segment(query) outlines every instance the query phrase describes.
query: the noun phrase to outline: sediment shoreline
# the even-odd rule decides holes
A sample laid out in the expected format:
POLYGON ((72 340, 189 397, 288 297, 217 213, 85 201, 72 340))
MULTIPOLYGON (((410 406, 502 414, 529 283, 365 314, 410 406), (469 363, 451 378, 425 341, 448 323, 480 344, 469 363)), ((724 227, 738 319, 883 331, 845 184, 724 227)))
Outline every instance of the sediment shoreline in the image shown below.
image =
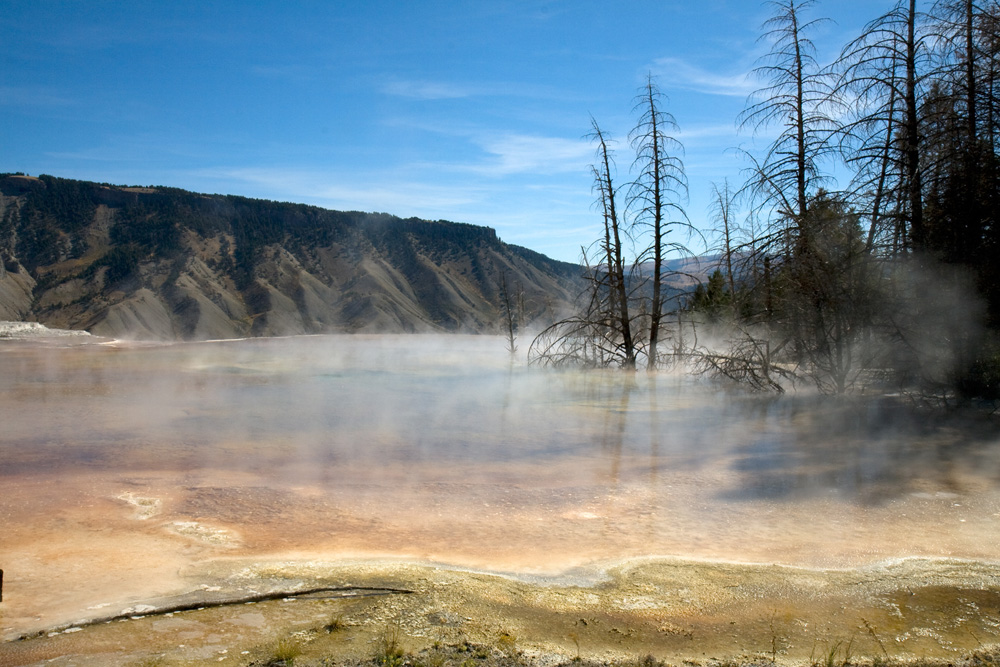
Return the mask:
POLYGON ((57 657, 73 656, 89 665, 134 665, 153 658, 161 665, 203 664, 206 660, 245 665, 277 643, 294 644, 300 656, 296 664, 319 664, 323 658, 346 663, 371 659, 381 638, 393 632, 401 651, 412 653, 466 645, 514 650, 529 663, 546 664, 577 659, 616 664, 648 656, 673 664, 716 661, 769 662, 792 665, 929 661, 950 665, 1000 642, 1000 564, 944 559, 904 559, 851 570, 815 570, 793 567, 647 558, 590 569, 590 583, 523 577, 395 561, 360 562, 220 559, 194 567, 185 577, 205 582, 172 610, 166 598, 99 622, 53 628, 0 645, 0 665, 33 665, 57 657), (359 595, 312 595, 334 589, 359 595))

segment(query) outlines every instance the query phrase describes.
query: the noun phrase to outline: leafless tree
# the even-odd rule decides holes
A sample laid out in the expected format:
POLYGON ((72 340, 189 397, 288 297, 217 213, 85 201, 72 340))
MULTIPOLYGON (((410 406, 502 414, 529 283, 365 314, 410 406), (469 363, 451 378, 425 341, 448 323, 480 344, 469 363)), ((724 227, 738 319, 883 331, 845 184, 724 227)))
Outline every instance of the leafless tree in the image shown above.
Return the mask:
POLYGON ((853 203, 869 218, 866 250, 889 257, 898 256, 909 248, 911 235, 915 229, 919 238, 922 228, 922 186, 921 155, 923 144, 919 121, 921 93, 929 66, 923 26, 925 18, 917 9, 915 0, 900 0, 891 10, 867 24, 858 37, 846 46, 833 66, 836 78, 833 96, 846 113, 837 133, 842 157, 855 174, 852 185, 853 203))
POLYGON ((650 75, 637 99, 634 109, 638 115, 638 122, 629 137, 636 156, 633 164, 636 175, 629 192, 629 208, 632 214, 632 226, 646 227, 652 236, 647 250, 638 257, 637 262, 652 260, 652 293, 649 311, 649 336, 647 350, 647 363, 650 371, 658 366, 658 351, 664 307, 662 288, 665 272, 664 266, 666 254, 671 251, 691 254, 684 244, 670 235, 683 229, 690 234, 693 230, 682 205, 687 196, 687 182, 681 157, 684 146, 671 134, 679 130, 674 117, 664 109, 665 98, 650 75))
POLYGON ((635 370, 637 354, 633 317, 630 308, 631 294, 624 245, 627 240, 627 230, 618 207, 618 190, 615 184, 613 155, 608 145, 608 138, 593 118, 591 138, 597 145, 596 162, 592 167, 597 204, 602 216, 604 235, 598 242, 600 262, 592 266, 587 249, 582 250, 588 286, 578 313, 546 328, 533 341, 529 350, 529 359, 534 363, 549 365, 619 366, 635 370))
POLYGON ((735 296, 736 290, 733 265, 737 242, 736 237, 735 204, 736 195, 730 187, 728 180, 725 180, 720 188, 718 184, 713 183, 712 188, 711 213, 719 225, 718 231, 721 235, 722 251, 722 260, 726 270, 726 278, 730 294, 735 296))
POLYGON ((761 158, 750 156, 752 163, 747 186, 761 209, 778 212, 772 219, 787 225, 770 236, 773 243, 788 243, 788 224, 803 244, 809 241, 800 223, 806 215, 810 194, 816 191, 824 180, 818 163, 830 154, 829 139, 832 123, 827 112, 830 94, 830 76, 818 63, 809 33, 826 19, 805 19, 806 12, 815 4, 814 0, 776 0, 770 3, 776 13, 764 23, 762 39, 772 46, 752 72, 764 84, 751 97, 738 119, 740 128, 757 134, 777 127, 781 131, 761 158))
POLYGON ((506 271, 501 271, 500 276, 499 290, 502 325, 506 340, 507 349, 511 356, 515 355, 517 351, 516 343, 518 331, 524 320, 524 290, 518 282, 513 289, 508 283, 506 271))

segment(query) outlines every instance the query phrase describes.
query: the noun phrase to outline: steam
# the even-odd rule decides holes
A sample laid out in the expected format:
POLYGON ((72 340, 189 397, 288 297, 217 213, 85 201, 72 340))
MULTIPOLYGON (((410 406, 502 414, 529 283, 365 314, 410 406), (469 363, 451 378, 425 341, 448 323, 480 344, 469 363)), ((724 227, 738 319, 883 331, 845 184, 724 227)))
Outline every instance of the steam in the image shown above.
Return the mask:
MULTIPOLYGON (((727 393, 714 384, 685 374, 555 371, 511 363, 502 336, 320 336, 164 345, 21 346, 15 354, 0 354, 4 416, 0 551, 18 566, 18 576, 51 590, 70 589, 67 574, 100 565, 138 600, 196 559, 394 557, 509 572, 558 573, 583 564, 656 555, 842 568, 912 555, 994 560, 1000 529, 994 517, 1000 497, 992 478, 1000 463, 994 425, 953 418, 933 422, 894 397, 833 400, 804 393, 780 397, 727 393), (157 559, 140 573, 127 570, 153 548, 157 559), (848 531, 843 539, 817 541, 816 537, 848 531)), ((101 600, 93 588, 91 598, 75 601, 81 610, 101 600)), ((57 604, 39 588, 25 595, 57 604)))
MULTIPOLYGON (((825 393, 880 393, 900 391, 922 399, 951 400, 975 361, 980 358, 987 332, 983 324, 986 305, 975 294, 972 277, 961 267, 940 264, 928 258, 912 257, 904 260, 856 266, 848 279, 852 285, 844 293, 822 298, 810 293, 801 302, 787 301, 777 321, 734 316, 740 303, 715 304, 709 309, 686 313, 686 320, 674 324, 674 339, 688 344, 674 347, 676 356, 691 372, 735 381, 747 388, 774 391, 818 389, 825 393), (810 308, 824 309, 819 317, 810 314, 810 308)), ((739 299, 753 299, 753 293, 739 294, 739 299)))

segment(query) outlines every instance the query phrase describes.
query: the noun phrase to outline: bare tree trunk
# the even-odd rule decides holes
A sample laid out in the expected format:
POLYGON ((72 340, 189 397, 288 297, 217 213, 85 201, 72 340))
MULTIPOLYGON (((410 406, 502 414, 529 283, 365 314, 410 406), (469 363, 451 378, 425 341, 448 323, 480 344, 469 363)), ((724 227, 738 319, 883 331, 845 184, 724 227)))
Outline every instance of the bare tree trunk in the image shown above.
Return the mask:
POLYGON ((906 120, 904 129, 905 143, 905 162, 910 215, 910 238, 915 247, 921 248, 925 241, 923 222, 922 182, 919 161, 920 142, 918 109, 916 96, 917 80, 916 69, 917 47, 916 24, 916 0, 910 0, 907 24, 907 35, 905 60, 906 74, 905 100, 906 120))
POLYGON ((613 267, 613 278, 617 312, 611 315, 618 320, 622 342, 622 348, 625 368, 635 368, 636 359, 634 342, 632 336, 622 243, 622 232, 616 204, 616 192, 614 187, 609 153, 604 135, 595 121, 593 122, 594 136, 599 141, 599 152, 600 168, 597 173, 599 184, 599 191, 602 201, 606 225, 611 229, 611 251, 613 267))
POLYGON ((716 219, 722 225, 724 262, 726 266, 728 287, 731 295, 735 296, 736 292, 734 279, 732 257, 733 253, 732 222, 732 213, 733 197, 727 179, 723 184, 723 189, 720 191, 717 185, 713 184, 713 193, 714 197, 713 206, 716 219))
POLYGON ((896 91, 895 86, 891 86, 888 107, 887 125, 881 158, 880 170, 877 183, 875 197, 872 208, 870 228, 866 242, 866 250, 869 255, 874 251, 875 240, 882 212, 882 206, 886 191, 886 183, 889 171, 891 150, 894 139, 894 114, 896 99, 896 91))
POLYGON ((977 152, 977 78, 975 68, 975 51, 974 6, 972 0, 965 0, 965 45, 966 51, 965 56, 967 112, 967 132, 969 144, 968 148, 970 157, 975 158, 977 152))
POLYGON ((518 326, 514 300, 508 287, 506 271, 501 271, 499 288, 504 328, 507 340, 507 349, 512 357, 517 352, 516 340, 517 326, 518 326))
POLYGON ((662 151, 657 123, 658 117, 651 81, 647 85, 647 99, 649 106, 652 161, 650 166, 652 170, 653 222, 653 291, 651 309, 648 360, 648 366, 651 371, 657 367, 657 348, 659 337, 659 331, 663 308, 661 294, 663 257, 662 253, 663 239, 663 207, 661 185, 663 177, 661 173, 663 166, 660 156, 662 151))
MULTIPOLYGON (((807 195, 807 172, 808 160, 807 156, 805 107, 806 103, 804 87, 806 79, 806 75, 803 62, 801 36, 800 38, 798 17, 795 7, 794 0, 789 0, 789 17, 794 49, 794 72, 796 88, 795 107, 796 140, 797 150, 796 156, 797 214, 800 234, 805 237, 803 222, 806 216, 808 206, 807 195)), ((808 243, 808 238, 803 238, 803 243, 808 243)))
POLYGON ((647 353, 649 371, 658 366, 659 346, 663 327, 664 301, 662 285, 665 275, 665 252, 670 249, 685 251, 678 242, 668 243, 667 236, 674 227, 690 226, 678 201, 687 194, 687 185, 682 162, 678 156, 683 150, 681 144, 667 132, 678 128, 674 117, 663 109, 664 98, 650 75, 636 102, 635 108, 640 112, 638 121, 630 136, 636 155, 634 166, 638 166, 638 173, 629 190, 629 208, 634 210, 633 226, 648 226, 652 236, 651 245, 639 257, 652 259, 652 299, 650 307, 650 326, 647 353))

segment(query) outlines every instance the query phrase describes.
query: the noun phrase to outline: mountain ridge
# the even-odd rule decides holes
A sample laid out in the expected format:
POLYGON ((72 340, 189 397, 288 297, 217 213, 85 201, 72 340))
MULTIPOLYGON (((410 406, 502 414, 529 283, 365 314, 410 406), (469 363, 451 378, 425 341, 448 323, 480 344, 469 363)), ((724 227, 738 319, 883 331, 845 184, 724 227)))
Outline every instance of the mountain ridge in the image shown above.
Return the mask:
POLYGON ((163 340, 222 338, 320 333, 448 331, 482 333, 498 332, 503 282, 523 296, 522 326, 554 320, 567 309, 581 286, 582 268, 500 240, 492 228, 440 220, 402 219, 388 214, 335 211, 312 206, 227 195, 210 195, 166 187, 120 186, 52 177, 0 174, 0 319, 34 321, 56 328, 87 330, 99 335, 163 340))

